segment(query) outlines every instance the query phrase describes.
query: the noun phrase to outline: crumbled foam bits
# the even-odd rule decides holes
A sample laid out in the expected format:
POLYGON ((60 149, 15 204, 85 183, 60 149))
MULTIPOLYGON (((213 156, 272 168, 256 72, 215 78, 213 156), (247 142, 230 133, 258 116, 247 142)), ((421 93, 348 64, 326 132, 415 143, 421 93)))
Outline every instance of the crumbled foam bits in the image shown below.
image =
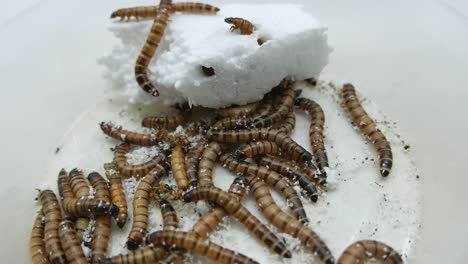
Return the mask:
POLYGON ((302 5, 282 4, 231 4, 220 6, 221 10, 217 15, 173 14, 156 53, 149 67, 151 81, 155 82, 160 92, 160 97, 154 98, 143 92, 136 82, 134 75, 134 64, 150 29, 153 20, 121 22, 114 20, 109 23, 109 29, 120 41, 110 54, 100 59, 100 63, 105 66, 105 77, 109 82, 109 94, 121 96, 133 103, 161 103, 170 104, 188 102, 192 105, 199 105, 207 107, 224 107, 233 104, 243 104, 256 101, 288 75, 300 79, 313 77, 317 78, 328 62, 328 57, 331 50, 327 42, 327 29, 315 18, 302 9, 302 5), (223 21, 227 17, 241 17, 249 20, 257 27, 252 35, 240 35, 238 31, 230 32, 230 25, 223 21), (208 77, 201 67, 213 68, 215 74, 208 77), (267 41, 261 46, 256 41, 260 38, 267 41))

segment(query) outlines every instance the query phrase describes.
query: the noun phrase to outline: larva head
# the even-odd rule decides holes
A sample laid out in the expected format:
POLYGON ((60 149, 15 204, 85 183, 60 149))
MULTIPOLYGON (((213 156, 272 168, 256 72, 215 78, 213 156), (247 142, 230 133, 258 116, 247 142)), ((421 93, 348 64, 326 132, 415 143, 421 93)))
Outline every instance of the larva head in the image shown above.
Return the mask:
POLYGON ((303 153, 301 157, 302 160, 308 162, 312 160, 312 154, 309 152, 307 151, 303 153))
POLYGON ((139 243, 131 239, 129 239, 126 244, 127 248, 130 250, 135 250, 139 248, 139 243))
POLYGON ((194 189, 189 191, 185 193, 184 193, 182 198, 184 202, 188 203, 191 202, 197 202, 199 194, 197 189, 194 189))
POLYGON ((239 150, 236 150, 233 154, 233 158, 237 160, 244 160, 246 157, 246 155, 244 151, 237 149, 239 150))
POLYGON ((236 19, 232 17, 228 17, 229 18, 225 18, 224 22, 225 20, 226 23, 233 24, 235 20, 236 19))
POLYGON ((220 10, 220 8, 216 7, 214 7, 214 11, 217 12, 221 11, 220 10))
POLYGON ((119 207, 114 204, 111 204, 109 210, 109 215, 114 217, 118 215, 120 210, 119 207))
POLYGON ((294 98, 298 98, 302 93, 302 89, 298 89, 294 90, 294 98))
POLYGON ((69 175, 70 177, 74 177, 82 174, 82 170, 78 168, 74 168, 70 171, 69 175))

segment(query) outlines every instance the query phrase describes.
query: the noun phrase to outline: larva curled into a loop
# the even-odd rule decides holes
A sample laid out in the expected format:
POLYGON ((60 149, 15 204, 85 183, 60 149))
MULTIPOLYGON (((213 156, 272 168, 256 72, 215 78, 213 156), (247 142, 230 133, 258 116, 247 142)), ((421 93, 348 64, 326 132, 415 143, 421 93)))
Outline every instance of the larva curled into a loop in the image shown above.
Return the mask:
POLYGON ((129 177, 133 176, 138 178, 142 177, 150 172, 155 167, 166 159, 166 157, 164 154, 160 153, 155 156, 148 161, 141 164, 133 165, 129 164, 126 156, 129 152, 131 148, 130 144, 123 143, 115 147, 114 152, 114 156, 113 163, 122 176, 129 177))
POLYGON ((206 187, 213 186, 213 182, 212 177, 213 171, 217 157, 221 154, 221 146, 216 142, 210 142, 203 152, 198 166, 198 187, 206 187))
POLYGON ((283 211, 281 209, 275 202, 272 197, 268 186, 259 178, 250 176, 245 178, 246 184, 250 186, 250 190, 253 194, 260 210, 265 217, 271 223, 280 230, 287 233, 292 236, 299 239, 304 245, 308 249, 317 254, 322 261, 327 264, 332 264, 336 262, 330 250, 321 238, 309 227, 305 225, 283 211))
POLYGON ((72 221, 66 219, 61 222, 59 226, 59 233, 62 246, 64 248, 66 257, 69 263, 76 264, 87 264, 88 262, 83 252, 81 245, 81 243, 77 237, 75 229, 72 221))
POLYGON ((163 130, 157 131, 157 134, 145 134, 124 130, 121 126, 117 126, 110 122, 101 122, 100 125, 102 131, 108 136, 121 141, 127 143, 144 146, 149 146, 158 144, 161 140, 167 136, 167 131, 163 130))
POLYGON ((177 145, 173 148, 171 156, 171 164, 173 176, 175 180, 179 190, 183 190, 184 191, 188 188, 189 184, 185 167, 185 158, 184 151, 180 145, 177 145))
POLYGON ((238 219, 246 228, 269 248, 279 255, 285 258, 291 258, 292 256, 291 252, 287 249, 285 244, 256 217, 241 204, 239 200, 232 198, 232 194, 227 193, 213 186, 211 187, 200 187, 185 193, 182 198, 186 202, 197 202, 201 200, 210 201, 223 208, 228 213, 238 219))
POLYGON ((128 217, 128 208, 126 199, 122 183, 121 175, 117 170, 112 163, 105 163, 104 166, 106 176, 109 180, 110 186, 110 190, 111 202, 119 208, 119 214, 115 217, 117 225, 122 229, 125 224, 128 217))
POLYGON ((246 117, 254 113, 257 109, 259 105, 258 101, 255 103, 251 103, 239 106, 234 106, 215 110, 216 114, 217 114, 222 117, 230 117, 235 118, 246 117))
POLYGON ((377 151, 380 163, 380 172, 383 177, 389 176, 393 163, 393 156, 390 144, 382 132, 377 127, 375 123, 361 105, 356 94, 355 87, 351 84, 344 84, 341 95, 346 109, 350 114, 355 125, 359 127, 362 132, 374 145, 377 151))
POLYGON ((149 234, 146 239, 147 242, 155 245, 165 245, 179 249, 183 249, 209 258, 217 263, 224 264, 259 264, 255 261, 242 254, 229 250, 209 241, 197 239, 197 236, 191 233, 176 231, 171 231, 167 230, 165 231, 159 231, 149 234))
POLYGON ((165 129, 171 130, 176 129, 179 125, 183 125, 185 122, 185 118, 183 114, 179 112, 178 112, 173 115, 169 116, 153 116, 145 117, 142 121, 142 126, 145 127, 156 129, 164 128, 165 129))
POLYGON ((259 141, 255 141, 244 145, 240 147, 234 152, 233 157, 237 160, 243 160, 247 158, 251 158, 258 155, 276 154, 279 152, 279 148, 277 144, 274 142, 263 140, 259 141))
POLYGON ((361 240, 354 243, 347 247, 339 258, 336 264, 345 264, 366 263, 371 260, 375 260, 380 261, 387 264, 402 264, 404 263, 399 253, 391 247, 381 242, 374 240, 361 240))
MULTIPOLYGON (((119 17, 122 20, 126 18, 130 19, 131 17, 135 17, 137 20, 141 18, 155 18, 158 13, 158 6, 141 6, 137 7, 124 8, 119 9, 113 12, 110 17, 113 18, 119 17)), ((171 7, 170 12, 184 12, 191 13, 212 14, 216 14, 220 9, 216 7, 207 4, 191 2, 184 3, 174 3, 171 7)))
POLYGON ((144 248, 131 251, 128 252, 128 254, 123 254, 114 256, 103 261, 102 264, 139 264, 158 263, 163 260, 167 257, 168 253, 165 249, 159 246, 148 245, 144 248))
POLYGON ((249 21, 245 19, 236 17, 229 17, 224 19, 225 22, 232 25, 230 29, 232 31, 239 29, 241 35, 248 35, 252 34, 255 29, 254 25, 249 21))
POLYGON ((187 176, 189 180, 189 184, 192 188, 199 184, 198 183, 198 166, 201 155, 202 155, 207 143, 207 141, 203 139, 195 144, 188 152, 187 154, 187 158, 185 162, 185 166, 187 174, 187 176))
POLYGON ((34 221, 31 233, 29 246, 30 250, 30 254, 32 262, 32 264, 49 264, 50 262, 48 258, 45 246, 44 236, 44 232, 45 222, 44 215, 41 208, 38 212, 34 221))
POLYGON ((304 111, 310 115, 310 121, 311 119, 309 134, 310 141, 314 159, 317 165, 320 170, 322 177, 326 177, 326 168, 329 167, 328 159, 325 147, 324 140, 324 130, 325 116, 321 106, 314 101, 306 98, 299 98, 295 100, 295 105, 300 109, 304 111))

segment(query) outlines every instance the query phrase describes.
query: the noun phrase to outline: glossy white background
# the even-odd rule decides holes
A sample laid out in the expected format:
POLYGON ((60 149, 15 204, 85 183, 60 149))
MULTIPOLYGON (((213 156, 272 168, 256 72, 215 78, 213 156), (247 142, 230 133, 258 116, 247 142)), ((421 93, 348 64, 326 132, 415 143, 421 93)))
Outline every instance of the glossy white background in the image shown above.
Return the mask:
MULTIPOLYGON (((468 263, 468 210, 466 204, 468 197, 467 153, 468 117, 468 3, 461 0, 440 1, 313 1, 289 1, 296 3, 304 2, 305 7, 328 26, 330 42, 335 49, 321 78, 351 81, 399 125, 409 142, 424 185, 424 208, 422 237, 417 246, 417 260, 413 263, 468 263)), ((152 3, 147 1, 102 0, 98 1, 21 0, 4 2, 0 11, 0 71, 2 104, 0 105, 2 150, 1 158, 2 182, 0 189, 0 232, 1 236, 0 257, 2 263, 28 263, 28 238, 34 214, 34 190, 45 178, 56 177, 56 172, 46 171, 47 159, 54 151, 60 138, 75 119, 101 96, 104 85, 96 59, 111 49, 115 41, 105 26, 111 11, 119 7, 152 3)), ((212 5, 230 1, 209 0, 212 5)))

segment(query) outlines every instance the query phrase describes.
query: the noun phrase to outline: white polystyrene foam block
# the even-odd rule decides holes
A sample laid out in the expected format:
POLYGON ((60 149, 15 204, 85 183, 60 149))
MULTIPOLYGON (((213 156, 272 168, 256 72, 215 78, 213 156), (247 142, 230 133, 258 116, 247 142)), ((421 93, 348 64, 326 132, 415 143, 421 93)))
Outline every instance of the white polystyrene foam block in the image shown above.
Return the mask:
POLYGON ((300 5, 286 4, 231 4, 220 7, 221 11, 216 15, 173 14, 156 54, 152 60, 149 69, 151 79, 157 86, 161 96, 153 98, 140 89, 134 78, 134 64, 149 31, 153 20, 121 22, 110 22, 109 29, 121 41, 110 54, 99 60, 106 67, 105 76, 109 81, 112 92, 127 97, 130 102, 139 103, 150 103, 155 102, 169 104, 188 102, 193 105, 199 105, 207 107, 220 107, 256 101, 288 75, 298 79, 317 77, 328 62, 328 56, 331 50, 327 42, 326 29, 312 16, 304 11, 300 5), (252 35, 241 35, 237 32, 230 32, 230 25, 223 21, 227 17, 241 17, 249 20, 257 27, 252 35), (201 65, 214 68, 215 76, 206 76, 201 69, 201 65), (258 38, 269 40, 261 46, 256 42, 258 38))

